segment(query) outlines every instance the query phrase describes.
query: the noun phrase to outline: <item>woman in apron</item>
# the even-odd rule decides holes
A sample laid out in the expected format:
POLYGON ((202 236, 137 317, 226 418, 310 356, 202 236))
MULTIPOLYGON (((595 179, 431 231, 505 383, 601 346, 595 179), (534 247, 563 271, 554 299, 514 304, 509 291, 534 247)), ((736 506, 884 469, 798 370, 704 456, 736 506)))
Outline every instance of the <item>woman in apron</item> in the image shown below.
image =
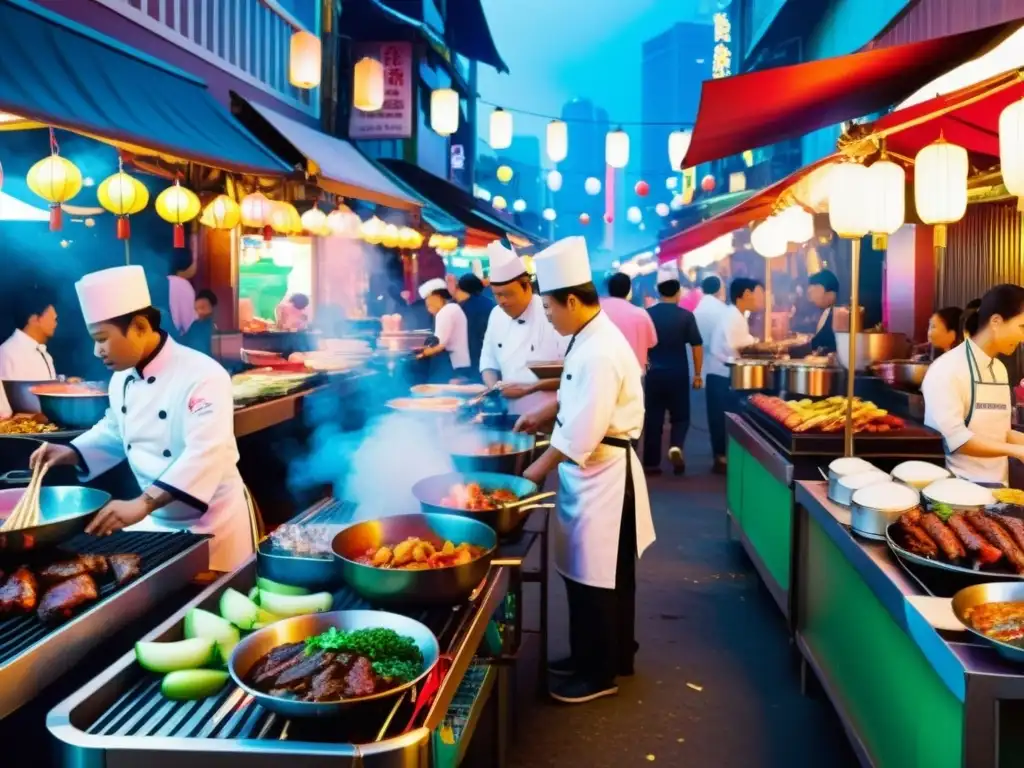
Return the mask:
POLYGON ((454 301, 443 278, 435 278, 420 285, 419 292, 434 320, 434 336, 427 340, 427 346, 419 356, 429 364, 428 382, 433 383, 450 383, 453 379, 469 375, 470 360, 467 318, 461 307, 454 301))

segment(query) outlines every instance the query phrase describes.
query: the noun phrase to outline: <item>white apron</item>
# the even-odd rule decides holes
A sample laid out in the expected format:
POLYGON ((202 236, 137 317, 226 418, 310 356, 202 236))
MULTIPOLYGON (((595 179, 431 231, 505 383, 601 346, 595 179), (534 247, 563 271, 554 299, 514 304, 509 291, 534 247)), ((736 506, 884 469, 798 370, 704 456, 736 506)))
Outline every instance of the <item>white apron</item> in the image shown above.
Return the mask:
MULTIPOLYGON (((1012 404, 1010 386, 1006 383, 997 383, 992 373, 989 381, 985 381, 981 370, 968 344, 964 344, 971 378, 971 404, 967 415, 966 424, 975 435, 1004 442, 1012 427, 1012 404)), ((1009 478, 1009 463, 1006 457, 981 458, 971 457, 969 468, 964 465, 963 458, 954 453, 947 455, 947 467, 956 475, 974 482, 1007 485, 1009 478)))

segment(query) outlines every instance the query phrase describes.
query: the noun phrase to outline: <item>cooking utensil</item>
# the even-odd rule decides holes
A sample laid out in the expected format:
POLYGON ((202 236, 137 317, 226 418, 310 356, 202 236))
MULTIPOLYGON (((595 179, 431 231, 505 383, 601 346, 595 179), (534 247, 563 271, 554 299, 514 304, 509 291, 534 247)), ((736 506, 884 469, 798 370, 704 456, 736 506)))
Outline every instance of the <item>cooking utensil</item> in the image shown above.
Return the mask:
POLYGON ((841 477, 848 475, 857 474, 877 469, 874 465, 867 461, 858 457, 843 457, 832 460, 829 464, 827 478, 830 484, 837 481, 841 477))
POLYGON ((102 419, 109 405, 109 398, 105 390, 106 385, 98 382, 83 383, 83 391, 79 392, 52 393, 40 391, 46 384, 38 386, 31 391, 39 398, 41 411, 51 422, 67 429, 89 429, 102 419), (86 392, 84 388, 89 386, 98 387, 104 390, 99 392, 86 392))
MULTIPOLYGON (((854 371, 868 371, 873 365, 886 360, 904 359, 908 357, 911 344, 903 333, 862 332, 857 334, 857 347, 855 363, 853 367, 854 371)), ((850 370, 849 351, 849 333, 836 331, 837 356, 843 369, 850 370)))
POLYGON ((925 375, 931 363, 904 359, 903 360, 890 360, 877 363, 873 367, 876 374, 891 387, 904 391, 913 392, 919 392, 925 375))
POLYGON ((934 463, 915 460, 908 460, 894 467, 890 474, 894 481, 910 486, 919 492, 938 479, 949 478, 953 477, 953 473, 944 467, 934 463))
POLYGON ((528 512, 540 508, 548 508, 552 505, 534 503, 555 495, 553 491, 540 495, 537 484, 520 476, 489 472, 454 472, 425 478, 416 483, 411 490, 420 503, 422 511, 426 513, 438 513, 466 517, 483 522, 503 536, 517 531, 525 522, 528 512), (441 501, 448 496, 452 485, 477 483, 486 491, 508 489, 520 500, 494 509, 478 511, 455 508, 442 505, 441 501))
MULTIPOLYGON (((850 309, 849 305, 840 305, 833 308, 832 324, 834 332, 848 332, 850 327, 850 309)), ((858 306, 858 328, 864 329, 864 306, 858 306)))
POLYGON ((774 387, 777 391, 813 397, 831 396, 841 392, 845 377, 843 369, 826 364, 808 363, 804 361, 796 360, 794 361, 776 361, 773 367, 774 387))
POLYGON ((855 500, 851 499, 850 507, 851 511, 851 530, 866 538, 879 541, 886 539, 888 527, 904 513, 913 507, 892 511, 884 510, 859 504, 855 500))
POLYGON ((960 576, 962 580, 972 583, 999 582, 1024 582, 1024 574, 985 570, 985 571, 932 559, 914 553, 906 549, 899 543, 902 539, 898 521, 893 521, 887 527, 885 533, 885 539, 894 555, 906 565, 911 565, 926 569, 943 571, 960 576))
POLYGON ((490 472, 511 475, 521 475, 528 468, 534 457, 534 449, 546 447, 549 441, 543 440, 539 441, 535 435, 498 429, 487 428, 473 431, 460 430, 446 438, 446 445, 455 467, 459 472, 490 472), (510 452, 498 454, 489 454, 485 452, 490 445, 500 445, 510 447, 510 452))
POLYGON ((338 562, 341 577, 355 592, 373 603, 412 605, 453 605, 464 601, 485 578, 497 546, 497 533, 484 522, 452 514, 430 514, 414 513, 361 522, 348 527, 336 535, 332 547, 338 562), (398 568, 380 568, 355 562, 369 550, 385 546, 393 546, 411 537, 432 541, 438 549, 445 540, 456 544, 467 543, 483 549, 481 556, 465 564, 441 568, 406 570, 398 568))
MULTIPOLYGON (((111 497, 108 493, 95 489, 78 486, 52 486, 41 488, 39 492, 40 520, 38 526, 9 533, 0 533, 0 554, 17 553, 57 545, 84 531, 91 517, 110 501, 111 497)), ((0 518, 7 519, 25 492, 21 489, 0 490, 0 518)))
POLYGON ((13 509, 6 517, 0 527, 0 534, 6 534, 18 532, 38 527, 41 518, 40 503, 40 492, 42 480, 49 468, 44 462, 37 462, 27 488, 13 509))
POLYGON ((968 615, 971 610, 987 603, 1002 602, 1024 602, 1024 582, 994 582, 978 584, 961 589, 952 598, 951 605, 954 615, 969 632, 995 648, 998 653, 1009 660, 1020 663, 1024 662, 1024 641, 1012 643, 994 639, 975 629, 968 615))
POLYGON ((16 381, 4 380, 3 385, 5 394, 13 413, 41 413, 40 398, 31 392, 32 388, 38 385, 53 382, 47 380, 25 381, 16 381))
POLYGON ((257 549, 257 569, 260 576, 274 581, 308 589, 312 591, 329 591, 337 587, 342 581, 339 565, 336 559, 332 556, 313 557, 286 553, 276 549, 271 538, 261 541, 257 549))
POLYGON ((771 361, 746 358, 741 358, 729 362, 731 385, 733 389, 737 391, 770 389, 772 385, 771 376, 772 368, 771 361))
POLYGON ((235 684, 267 710, 288 717, 310 718, 339 716, 345 711, 363 704, 399 696, 425 679, 437 662, 440 652, 437 638, 425 625, 412 619, 388 612, 367 610, 349 610, 306 615, 278 621, 246 637, 234 649, 228 663, 228 671, 235 684), (391 629, 414 640, 424 657, 423 671, 415 679, 389 690, 363 697, 327 702, 310 702, 288 699, 261 692, 247 685, 244 680, 255 663, 262 657, 278 646, 304 641, 333 627, 342 630, 384 628, 391 629))
POLYGON ((872 469, 865 472, 843 476, 830 481, 828 487, 828 498, 835 503, 850 508, 854 492, 867 484, 890 481, 889 475, 880 470, 872 469))

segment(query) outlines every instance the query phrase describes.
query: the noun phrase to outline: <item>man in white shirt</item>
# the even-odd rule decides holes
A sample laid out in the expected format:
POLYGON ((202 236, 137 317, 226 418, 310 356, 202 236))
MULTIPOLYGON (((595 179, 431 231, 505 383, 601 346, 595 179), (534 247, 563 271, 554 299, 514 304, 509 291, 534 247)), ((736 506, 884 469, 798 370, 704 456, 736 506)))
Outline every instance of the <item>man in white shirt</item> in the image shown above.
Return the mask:
POLYGON ((441 278, 435 278, 422 284, 419 289, 419 295, 424 301, 427 309, 434 318, 434 336, 436 341, 424 349, 419 358, 429 360, 431 364, 429 380, 434 383, 446 383, 457 377, 469 375, 470 360, 467 318, 461 307, 455 302, 447 287, 445 280, 441 278))
POLYGON ((701 338, 709 345, 714 336, 714 330, 727 309, 725 301, 726 295, 726 289, 723 281, 718 276, 710 275, 701 282, 702 297, 693 312, 701 338))
POLYGON ((726 307, 714 329, 705 359, 708 424, 714 458, 713 472, 724 475, 726 463, 725 455, 726 451, 725 414, 734 409, 734 394, 731 389, 729 361, 740 356, 740 351, 758 341, 750 334, 746 313, 764 310, 765 303, 764 290, 760 281, 749 278, 734 278, 729 290, 731 304, 726 307))
MULTIPOLYGON (((45 345, 54 335, 57 325, 57 313, 50 297, 44 292, 33 289, 24 293, 19 299, 15 308, 18 327, 7 340, 0 344, 0 381, 39 381, 56 379, 56 374, 53 361, 45 345)), ((5 418, 12 416, 12 410, 2 386, 0 388, 0 417, 5 418)))

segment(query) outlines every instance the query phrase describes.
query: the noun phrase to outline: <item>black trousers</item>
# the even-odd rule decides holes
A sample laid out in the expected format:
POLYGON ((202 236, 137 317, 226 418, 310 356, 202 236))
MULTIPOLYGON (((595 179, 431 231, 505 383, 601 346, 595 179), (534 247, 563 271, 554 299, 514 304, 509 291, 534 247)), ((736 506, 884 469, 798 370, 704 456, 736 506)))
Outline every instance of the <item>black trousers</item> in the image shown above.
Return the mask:
POLYGON ((714 458, 724 458, 726 450, 726 413, 735 411, 735 397, 728 377, 710 374, 706 378, 706 393, 708 426, 714 458))
POLYGON ((660 466, 663 428, 666 411, 670 420, 670 446, 683 448, 690 423, 690 383, 688 370, 652 370, 648 372, 645 381, 645 415, 643 461, 645 467, 656 467, 660 466))
POLYGON ((591 587, 565 577, 569 612, 569 636, 572 661, 578 674, 601 685, 611 684, 620 672, 632 672, 634 656, 638 648, 635 638, 636 574, 636 526, 635 499, 630 471, 624 498, 617 555, 615 589, 591 587))

